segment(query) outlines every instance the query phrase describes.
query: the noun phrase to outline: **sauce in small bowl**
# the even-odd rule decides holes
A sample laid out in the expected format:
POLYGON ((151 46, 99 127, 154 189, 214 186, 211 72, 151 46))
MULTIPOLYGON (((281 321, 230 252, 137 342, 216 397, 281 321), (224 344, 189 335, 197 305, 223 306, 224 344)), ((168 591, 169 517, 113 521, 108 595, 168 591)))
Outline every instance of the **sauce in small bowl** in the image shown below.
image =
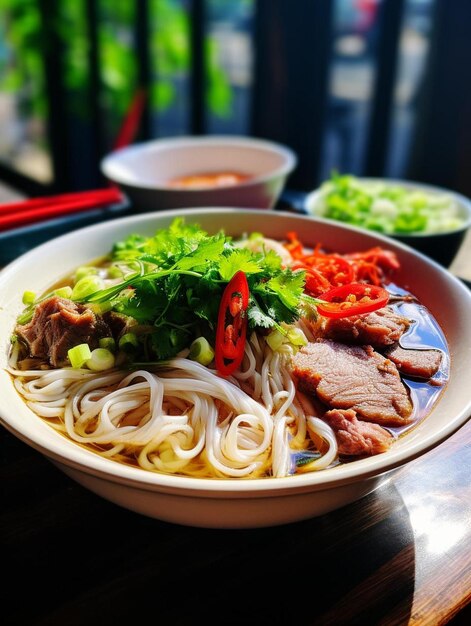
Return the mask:
POLYGON ((168 181, 168 187, 176 189, 204 189, 216 187, 224 187, 236 185, 245 182, 251 178, 250 176, 239 172, 231 171, 222 171, 218 172, 214 172, 198 173, 174 178, 168 181))

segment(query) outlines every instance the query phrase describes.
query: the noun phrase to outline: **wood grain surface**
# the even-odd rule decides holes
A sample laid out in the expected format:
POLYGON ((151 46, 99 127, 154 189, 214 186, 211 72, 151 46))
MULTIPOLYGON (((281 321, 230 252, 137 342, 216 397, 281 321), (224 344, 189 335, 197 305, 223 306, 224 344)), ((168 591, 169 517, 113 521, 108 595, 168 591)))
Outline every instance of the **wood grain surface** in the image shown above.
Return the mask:
POLYGON ((96 496, 69 479, 42 456, 1 428, 2 470, 2 568, 7 580, 3 585, 2 623, 27 625, 134 624, 150 615, 156 624, 222 624, 295 625, 382 624, 441 625, 458 618, 463 625, 471 597, 471 425, 470 421, 441 446, 397 471, 386 485, 352 505, 318 518, 278 527, 252 530, 208 530, 168 524, 127 511, 96 496))

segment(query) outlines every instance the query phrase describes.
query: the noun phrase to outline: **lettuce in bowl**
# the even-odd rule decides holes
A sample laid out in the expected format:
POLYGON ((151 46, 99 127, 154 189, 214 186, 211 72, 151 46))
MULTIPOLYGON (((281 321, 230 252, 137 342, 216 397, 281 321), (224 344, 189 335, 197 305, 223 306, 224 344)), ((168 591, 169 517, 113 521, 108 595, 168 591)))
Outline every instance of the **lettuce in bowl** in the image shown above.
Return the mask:
POLYGON ((469 227, 471 216, 470 202, 460 194, 439 188, 415 182, 383 179, 361 178, 348 174, 341 175, 334 172, 329 180, 323 182, 319 188, 307 196, 305 203, 306 212, 313 215, 342 222, 386 234, 401 235, 424 235, 449 232, 469 227))

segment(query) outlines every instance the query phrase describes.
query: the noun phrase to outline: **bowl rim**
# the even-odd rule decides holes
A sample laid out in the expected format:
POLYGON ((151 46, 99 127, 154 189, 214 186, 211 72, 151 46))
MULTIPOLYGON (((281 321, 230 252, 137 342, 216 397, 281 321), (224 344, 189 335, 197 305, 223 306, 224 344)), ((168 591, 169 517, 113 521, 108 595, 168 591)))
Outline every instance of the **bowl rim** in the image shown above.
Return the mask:
MULTIPOLYGON (((461 193, 448 188, 413 180, 397 178, 358 176, 354 176, 359 180, 366 183, 388 183, 388 184, 420 189, 434 193, 448 195, 454 198, 465 210, 467 216, 462 225, 450 230, 446 230, 437 232, 416 232, 402 233, 398 232, 378 233, 392 238, 415 239, 424 239, 434 237, 438 237, 465 232, 471 227, 471 200, 461 193)), ((329 181, 327 179, 316 188, 308 193, 305 197, 302 203, 302 209, 308 215, 313 217, 320 218, 333 223, 344 223, 336 219, 316 215, 308 206, 321 192, 321 185, 329 181)), ((377 232, 365 227, 357 226, 368 232, 377 232)))
MULTIPOLYGON (((276 494, 318 491, 385 474, 420 456, 443 441, 459 429, 469 418, 471 411, 471 400, 448 422, 422 438, 407 443, 401 447, 376 456, 316 472, 278 478, 256 478, 248 480, 198 478, 151 472, 112 461, 86 449, 59 434, 38 417, 40 427, 33 431, 13 414, 4 415, 5 406, 1 407, 3 394, 0 398, 0 423, 16 436, 49 458, 66 466, 113 483, 129 485, 144 490, 191 495, 197 493, 213 498, 224 497, 267 497, 276 494)), ((115 226, 130 225, 130 230, 137 228, 141 222, 158 221, 182 215, 189 217, 204 214, 218 215, 236 213, 248 216, 256 214, 263 219, 267 219, 265 210, 230 207, 191 207, 186 209, 160 211, 123 217, 80 229, 52 239, 23 254, 0 271, 0 288, 4 282, 43 255, 59 243, 66 246, 92 234, 96 237, 115 226)), ((332 221, 329 226, 337 230, 357 231, 363 236, 404 252, 432 267, 454 285, 471 313, 471 294, 462 282, 437 263, 406 245, 381 235, 332 221)), ((305 219, 326 222, 307 216, 278 210, 273 216, 287 217, 301 225, 305 219)), ((16 394, 8 374, 2 370, 0 382, 6 377, 10 380, 11 392, 16 394)), ((24 409, 36 417, 24 404, 24 409)))
POLYGON ((106 177, 120 185, 135 189, 164 192, 170 194, 193 193, 197 195, 210 192, 220 192, 224 190, 236 188, 249 188, 283 176, 287 176, 298 166, 298 156, 289 146, 274 141, 251 136, 223 135, 193 135, 179 137, 161 138, 140 142, 111 152, 100 161, 100 169, 106 177), (266 174, 250 177, 247 181, 230 184, 222 188, 207 187, 194 189, 180 189, 160 184, 153 184, 145 183, 137 184, 114 174, 113 170, 115 163, 124 157, 140 152, 163 151, 174 148, 183 149, 187 146, 222 146, 230 145, 263 150, 280 155, 284 158, 284 163, 274 170, 266 174))

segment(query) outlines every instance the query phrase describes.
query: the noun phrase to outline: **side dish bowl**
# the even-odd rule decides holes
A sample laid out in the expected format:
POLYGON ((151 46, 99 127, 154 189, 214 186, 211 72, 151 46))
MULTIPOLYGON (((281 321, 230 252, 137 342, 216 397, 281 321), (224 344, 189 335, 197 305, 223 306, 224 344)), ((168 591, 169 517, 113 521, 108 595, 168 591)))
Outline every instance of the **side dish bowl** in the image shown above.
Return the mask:
POLYGON ((233 206, 266 209, 272 208, 278 199, 289 176, 296 166, 297 158, 294 152, 286 146, 256 138, 240 136, 191 136, 148 141, 118 150, 105 157, 101 165, 102 173, 123 190, 137 209, 148 211, 188 207, 209 206, 233 206), (174 186, 174 180, 197 175, 208 177, 217 173, 241 177, 240 181, 222 185, 174 186))
MULTIPOLYGON (((403 191, 415 202, 424 202, 426 198, 434 198, 439 201, 432 219, 434 223, 431 230, 403 232, 393 231, 384 234, 411 247, 435 260, 448 268, 455 258, 471 225, 471 200, 456 192, 440 187, 413 181, 398 179, 364 178, 351 177, 354 185, 358 184, 367 195, 374 198, 379 190, 390 190, 393 197, 395 189, 403 191)), ((348 218, 341 218, 341 210, 338 218, 332 218, 330 212, 326 212, 326 196, 332 184, 331 180, 323 182, 321 186, 307 195, 300 210, 310 215, 327 219, 333 219, 342 223, 348 218)), ((390 199, 382 198, 380 202, 373 203, 375 207, 374 216, 371 211, 363 214, 362 220, 370 219, 371 229, 366 220, 360 227, 375 231, 374 220, 389 219, 390 199)), ((357 211, 356 201, 352 200, 352 211, 357 211)), ((412 225, 406 223, 404 228, 408 228, 412 225)), ((422 214, 422 206, 418 212, 422 214)))
POLYGON ((389 478, 394 470, 433 449, 465 423, 471 413, 468 379, 471 354, 471 295, 464 285, 438 264, 398 242, 351 227, 344 226, 306 216, 274 211, 268 220, 265 210, 209 207, 151 213, 118 219, 76 231, 48 242, 18 258, 0 273, 0 309, 2 316, 0 331, 0 415, 5 428, 42 454, 78 483, 114 503, 147 516, 179 524, 212 528, 252 528, 284 524, 324 514, 358 499, 373 491, 389 478), (117 241, 132 233, 151 235, 159 228, 168 227, 177 214, 183 216, 188 223, 197 223, 210 233, 221 229, 234 236, 253 231, 263 232, 267 237, 283 239, 288 231, 300 232, 306 244, 319 242, 340 252, 357 251, 379 245, 395 251, 402 266, 395 282, 408 288, 433 314, 443 329, 449 346, 451 365, 450 378, 440 400, 429 416, 385 453, 320 471, 283 478, 237 479, 202 479, 149 472, 104 458, 64 438, 30 410, 19 396, 5 368, 12 330, 17 316, 22 309, 22 293, 34 287, 39 293, 77 267, 104 254, 117 241))

